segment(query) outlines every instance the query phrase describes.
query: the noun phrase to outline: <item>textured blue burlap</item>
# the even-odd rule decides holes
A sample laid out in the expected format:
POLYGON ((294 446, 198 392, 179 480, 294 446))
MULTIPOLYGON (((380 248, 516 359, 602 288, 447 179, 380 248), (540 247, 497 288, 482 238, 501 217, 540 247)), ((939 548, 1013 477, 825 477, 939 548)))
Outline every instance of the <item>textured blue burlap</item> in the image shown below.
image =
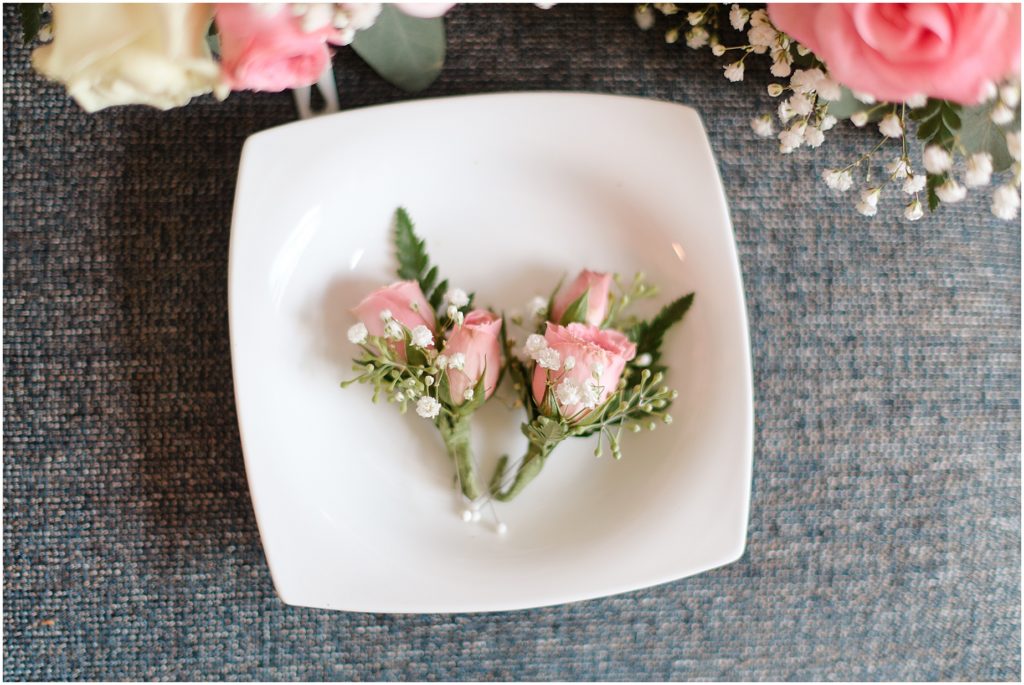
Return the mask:
MULTIPOLYGON (((164 113, 132 106, 86 116, 54 85, 31 73, 11 5, 4 16, 4 674, 9 679, 510 679, 838 679, 1018 679, 1020 675, 1020 225, 994 220, 981 193, 916 224, 900 221, 890 192, 873 221, 854 214, 851 198, 834 199, 818 179, 831 158, 850 157, 873 142, 871 133, 840 126, 819 151, 780 156, 773 145, 753 138, 747 120, 771 106, 763 67, 752 68, 742 84, 727 84, 713 58, 636 30, 628 6, 557 6, 549 11, 523 6, 459 6, 449 16, 449 59, 441 79, 419 97, 513 90, 576 90, 650 96, 693 105, 704 117, 730 200, 748 297, 756 402, 755 462, 749 546, 741 562, 705 575, 622 596, 526 612, 447 616, 359 615, 284 607, 273 593, 249 502, 233 404, 226 307, 226 264, 233 190, 241 145, 249 134, 295 118, 289 94, 241 94, 164 113)), ((334 62, 345 107, 409 100, 344 49, 334 62)))

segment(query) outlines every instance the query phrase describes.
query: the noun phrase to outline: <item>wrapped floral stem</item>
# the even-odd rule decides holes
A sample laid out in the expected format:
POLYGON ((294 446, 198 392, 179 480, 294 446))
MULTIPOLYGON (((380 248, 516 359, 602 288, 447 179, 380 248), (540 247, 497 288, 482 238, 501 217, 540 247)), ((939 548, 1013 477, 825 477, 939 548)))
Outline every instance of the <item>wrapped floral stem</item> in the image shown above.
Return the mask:
POLYGON ((472 501, 478 499, 481 493, 477 483, 474 460, 471 443, 470 419, 466 417, 445 415, 438 418, 436 423, 448 452, 454 463, 460 488, 464 496, 472 501))
POLYGON ((605 440, 614 458, 620 460, 622 431, 654 430, 658 422, 673 422, 666 409, 678 393, 663 384, 664 374, 660 361, 660 349, 667 329, 682 319, 693 300, 692 294, 680 298, 663 308, 649 323, 626 316, 625 311, 634 300, 653 296, 657 291, 638 274, 629 290, 617 295, 610 294, 611 275, 585 271, 559 296, 553 297, 541 313, 542 325, 527 337, 524 349, 527 360, 513 358, 505 341, 509 373, 528 415, 521 429, 529 442, 525 453, 511 468, 507 456, 501 457, 489 484, 490 496, 499 501, 513 500, 539 475, 553 451, 567 438, 599 436, 595 456, 601 456, 605 440), (626 327, 628 323, 628 334, 612 326, 626 327))

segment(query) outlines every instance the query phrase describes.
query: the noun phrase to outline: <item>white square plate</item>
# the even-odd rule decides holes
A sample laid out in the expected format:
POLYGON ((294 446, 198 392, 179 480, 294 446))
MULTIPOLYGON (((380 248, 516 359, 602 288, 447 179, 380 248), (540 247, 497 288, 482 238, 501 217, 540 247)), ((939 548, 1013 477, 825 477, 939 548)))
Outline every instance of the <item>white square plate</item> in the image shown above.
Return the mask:
MULTIPOLYGON (((751 478, 753 409, 749 346, 741 277, 723 189, 699 116, 688 107, 650 100, 601 95, 532 93, 434 99, 362 109, 267 130, 249 138, 242 153, 231 239, 229 307, 235 393, 250 489, 270 570, 281 600, 294 605, 372 612, 452 612, 521 609, 624 592, 692 575, 734 561, 744 550, 751 478), (454 286, 477 292, 477 302, 506 312, 550 291, 560 276, 586 267, 628 275, 642 269, 664 292, 652 308, 693 290, 697 298, 685 320, 667 339, 668 382, 679 391, 672 425, 624 438, 623 460, 595 459, 591 439, 563 442, 535 482, 514 502, 497 507, 510 532, 499 537, 490 525, 462 523, 452 487, 452 468, 433 426, 411 413, 401 417, 393 405, 371 405, 367 386, 339 389, 356 349, 345 340, 352 307, 373 288, 396 279, 389 231, 396 206, 407 206, 434 260, 454 286)), ((475 417, 474 440, 484 480, 501 451, 522 454, 521 413, 492 401, 475 417)))

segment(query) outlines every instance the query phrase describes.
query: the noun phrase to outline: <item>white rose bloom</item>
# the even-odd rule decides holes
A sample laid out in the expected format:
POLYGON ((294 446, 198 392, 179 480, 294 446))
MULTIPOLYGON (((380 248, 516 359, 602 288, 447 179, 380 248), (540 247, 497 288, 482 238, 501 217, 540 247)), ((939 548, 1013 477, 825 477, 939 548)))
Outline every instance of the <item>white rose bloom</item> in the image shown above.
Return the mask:
POLYGON ((228 92, 221 82, 219 65, 212 59, 205 37, 212 17, 212 6, 204 4, 58 4, 53 5, 54 41, 33 51, 32 62, 35 69, 48 78, 64 83, 69 93, 85 111, 92 112, 115 105, 142 104, 165 110, 187 104, 193 97, 216 90, 222 98, 228 92))

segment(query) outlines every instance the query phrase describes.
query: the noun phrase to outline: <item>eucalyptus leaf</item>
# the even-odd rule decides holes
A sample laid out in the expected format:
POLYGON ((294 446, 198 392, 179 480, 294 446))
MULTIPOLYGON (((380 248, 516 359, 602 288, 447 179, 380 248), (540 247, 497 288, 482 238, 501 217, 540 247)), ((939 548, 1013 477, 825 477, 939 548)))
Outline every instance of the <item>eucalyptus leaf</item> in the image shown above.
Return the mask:
POLYGON ((990 114, 991 108, 987 106, 979 106, 965 109, 961 111, 962 126, 959 133, 960 141, 968 153, 987 152, 992 156, 993 171, 998 173, 1009 169, 1014 161, 1009 152, 1006 140, 1006 131, 1020 130, 1020 112, 1018 108, 1014 121, 1005 128, 998 127, 991 119, 990 114))
POLYGON ((441 18, 421 19, 408 16, 389 4, 383 4, 381 12, 374 25, 357 33, 351 45, 356 53, 382 77, 398 87, 409 92, 415 92, 425 89, 435 80, 442 70, 445 58, 446 40, 444 24, 441 18))

